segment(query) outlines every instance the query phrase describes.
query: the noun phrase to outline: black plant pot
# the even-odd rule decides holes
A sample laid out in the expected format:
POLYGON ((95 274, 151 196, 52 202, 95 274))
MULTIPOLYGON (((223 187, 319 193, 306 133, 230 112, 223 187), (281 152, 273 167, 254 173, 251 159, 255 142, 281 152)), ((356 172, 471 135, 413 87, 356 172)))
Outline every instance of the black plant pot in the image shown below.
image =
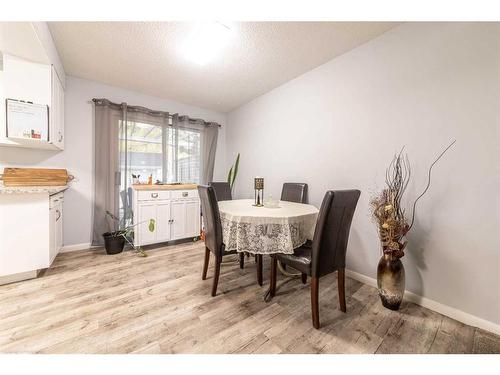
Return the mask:
POLYGON ((378 264, 377 271, 377 280, 379 295, 381 299, 383 306, 392 310, 399 310, 399 308, 403 299, 405 288, 405 271, 402 262, 398 259, 388 254, 384 254, 381 258, 378 264))
POLYGON ((106 253, 109 255, 119 254, 123 251, 125 243, 125 238, 121 235, 117 235, 116 232, 107 232, 103 234, 103 235, 105 246, 106 253))

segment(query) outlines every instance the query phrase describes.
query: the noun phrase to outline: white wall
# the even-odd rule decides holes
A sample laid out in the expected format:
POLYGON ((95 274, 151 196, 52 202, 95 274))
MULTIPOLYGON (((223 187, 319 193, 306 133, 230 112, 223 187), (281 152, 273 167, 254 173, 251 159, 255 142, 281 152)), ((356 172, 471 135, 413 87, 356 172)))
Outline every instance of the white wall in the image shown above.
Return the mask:
POLYGON ((64 246, 89 243, 91 238, 91 227, 93 184, 93 107, 91 103, 91 98, 106 98, 115 102, 126 102, 131 105, 139 105, 153 109, 169 111, 217 122, 223 125, 219 130, 219 134, 214 175, 214 179, 223 179, 225 175, 225 115, 217 112, 207 110, 122 89, 68 76, 66 80, 65 109, 65 150, 61 152, 27 149, 0 147, 0 170, 7 166, 20 167, 65 168, 72 174, 76 176, 76 180, 70 183, 70 188, 65 192, 64 209, 64 246))
POLYGON ((348 268, 371 277, 376 277, 376 268, 380 253, 376 231, 369 215, 369 200, 371 193, 383 187, 385 169, 394 153, 404 145, 412 163, 413 174, 406 201, 411 202, 426 184, 426 171, 431 162, 451 140, 457 139, 457 145, 435 166, 431 188, 418 206, 416 223, 410 234, 407 252, 403 260, 406 270, 407 289, 417 294, 495 323, 500 324, 500 250, 500 24, 434 23, 413 23, 402 25, 363 45, 287 83, 228 114, 226 155, 241 152, 240 170, 236 185, 236 197, 253 197, 252 176, 259 175, 265 177, 266 192, 279 198, 282 182, 308 182, 311 203, 319 207, 326 189, 358 188, 362 192, 351 230, 347 263, 348 268))

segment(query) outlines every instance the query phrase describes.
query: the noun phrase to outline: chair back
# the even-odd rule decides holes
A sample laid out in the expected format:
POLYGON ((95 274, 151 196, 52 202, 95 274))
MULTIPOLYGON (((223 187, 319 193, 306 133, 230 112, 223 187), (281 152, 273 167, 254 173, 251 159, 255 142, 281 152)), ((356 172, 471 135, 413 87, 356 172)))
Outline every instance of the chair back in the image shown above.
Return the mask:
POLYGON ((227 182, 210 182, 209 185, 210 186, 215 190, 215 194, 218 202, 219 201, 232 200, 232 196, 230 184, 227 182))
POLYGON ((360 194, 360 190, 349 190, 331 191, 326 192, 321 206, 316 225, 312 247, 312 276, 319 277, 335 271, 340 268, 345 268, 345 259, 351 223, 360 194))
POLYGON ((213 187, 200 185, 198 188, 199 197, 201 202, 201 208, 203 219, 205 235, 205 246, 217 256, 222 256, 222 247, 223 243, 222 238, 222 229, 218 205, 213 187))
POLYGON ((291 202, 307 204, 308 202, 308 185, 305 183, 284 183, 282 189, 281 197, 281 201, 287 201, 291 202))

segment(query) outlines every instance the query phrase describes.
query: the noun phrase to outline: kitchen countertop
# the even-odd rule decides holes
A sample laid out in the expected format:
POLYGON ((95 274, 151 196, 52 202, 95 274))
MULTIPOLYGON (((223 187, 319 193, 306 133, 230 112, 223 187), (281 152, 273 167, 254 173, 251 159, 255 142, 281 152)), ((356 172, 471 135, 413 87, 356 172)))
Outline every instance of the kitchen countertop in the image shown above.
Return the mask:
POLYGON ((197 189, 198 184, 171 184, 159 185, 151 184, 153 185, 143 184, 136 184, 132 185, 133 189, 138 190, 188 190, 197 189))
POLYGON ((0 194, 29 194, 44 193, 48 193, 48 195, 52 195, 66 190, 69 186, 9 186, 7 187, 0 183, 0 194))

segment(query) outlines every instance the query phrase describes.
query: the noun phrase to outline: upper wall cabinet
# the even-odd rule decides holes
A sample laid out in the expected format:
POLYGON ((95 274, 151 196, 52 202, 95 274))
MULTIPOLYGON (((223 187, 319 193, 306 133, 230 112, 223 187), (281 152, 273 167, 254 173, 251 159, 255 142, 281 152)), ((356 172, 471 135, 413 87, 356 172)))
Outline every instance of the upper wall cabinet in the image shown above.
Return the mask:
POLYGON ((62 151, 64 148, 64 90, 60 79, 53 65, 51 68, 51 100, 49 116, 50 127, 49 130, 49 142, 62 151))
POLYGON ((51 105, 51 65, 35 63, 16 57, 4 54, 3 59, 4 83, 5 86, 4 91, 5 99, 12 99, 30 102, 38 104, 51 105))
MULTIPOLYGON (((64 149, 64 98, 65 74, 49 29, 45 22, 0 22, 0 146, 24 147, 44 149, 60 150, 64 149), (36 126, 23 119, 16 122, 15 129, 9 136, 7 119, 7 106, 6 99, 12 99, 11 104, 16 100, 33 103, 32 107, 48 106, 46 126, 37 116, 36 126), (41 127, 41 132, 38 128, 31 132, 32 127, 41 127), (29 133, 35 134, 30 138, 29 133), (38 134, 44 135, 38 138, 38 134)), ((28 103, 24 107, 29 108, 28 103)))
POLYGON ((0 145, 5 146, 25 147, 47 149, 64 149, 64 89, 56 71, 52 65, 35 63, 16 57, 4 54, 2 78, 3 84, 3 96, 0 105, 4 106, 3 111, 6 110, 6 99, 21 101, 48 106, 48 116, 46 128, 42 129, 42 133, 48 133, 48 140, 37 140, 29 137, 30 130, 28 123, 26 131, 27 139, 9 138, 9 126, 8 115, 1 120, 0 145))

